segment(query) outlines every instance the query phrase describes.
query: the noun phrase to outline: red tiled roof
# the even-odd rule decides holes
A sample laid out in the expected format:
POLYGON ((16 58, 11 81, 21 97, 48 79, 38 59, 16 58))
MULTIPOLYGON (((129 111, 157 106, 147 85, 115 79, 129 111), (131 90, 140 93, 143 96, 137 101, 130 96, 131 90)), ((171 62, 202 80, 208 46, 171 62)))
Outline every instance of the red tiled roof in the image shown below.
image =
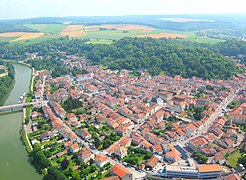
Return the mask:
POLYGON ((121 178, 123 178, 125 175, 130 174, 131 174, 127 169, 118 164, 115 164, 115 165, 111 167, 110 171, 114 172, 112 173, 120 177, 121 178))

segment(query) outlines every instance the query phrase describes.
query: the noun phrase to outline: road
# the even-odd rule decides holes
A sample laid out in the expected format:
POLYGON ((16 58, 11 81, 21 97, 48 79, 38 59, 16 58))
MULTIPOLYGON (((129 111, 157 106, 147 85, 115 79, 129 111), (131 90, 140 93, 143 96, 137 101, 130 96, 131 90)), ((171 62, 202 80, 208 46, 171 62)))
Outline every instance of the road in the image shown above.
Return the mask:
POLYGON ((206 133, 209 128, 216 119, 218 118, 222 111, 223 107, 227 107, 227 106, 232 100, 233 102, 233 98, 236 96, 236 92, 231 92, 230 95, 225 98, 220 104, 215 111, 209 118, 207 122, 196 134, 191 137, 184 140, 180 140, 174 143, 175 144, 177 143, 183 147, 186 146, 186 142, 187 143, 191 140, 197 137, 198 137, 204 133, 206 133))
POLYGON ((19 107, 23 107, 27 106, 32 105, 44 104, 48 102, 49 101, 36 101, 34 102, 24 103, 9 105, 5 106, 1 106, 0 109, 1 110, 6 109, 19 107))
POLYGON ((44 90, 46 78, 48 76, 45 75, 43 79, 43 81, 41 91, 41 101, 43 101, 44 97, 43 98, 44 94, 44 90))

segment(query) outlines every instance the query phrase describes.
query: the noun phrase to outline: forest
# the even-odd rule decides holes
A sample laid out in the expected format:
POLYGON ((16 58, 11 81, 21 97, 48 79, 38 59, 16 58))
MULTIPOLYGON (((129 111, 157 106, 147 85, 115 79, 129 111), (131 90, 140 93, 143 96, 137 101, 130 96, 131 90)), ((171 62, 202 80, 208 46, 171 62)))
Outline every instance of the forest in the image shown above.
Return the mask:
POLYGON ((162 73, 171 76, 180 75, 184 77, 189 77, 196 76, 205 79, 226 79, 230 78, 237 73, 242 72, 242 68, 236 66, 236 62, 231 59, 224 56, 233 56, 246 55, 246 42, 233 40, 218 43, 214 45, 194 43, 189 42, 178 39, 160 39, 160 40, 149 38, 124 38, 109 45, 95 44, 97 45, 86 44, 87 40, 71 39, 67 37, 57 39, 26 46, 18 46, 14 45, 10 46, 5 44, 0 45, 0 57, 9 59, 26 58, 26 52, 32 53, 39 52, 39 56, 43 56, 44 60, 36 60, 28 62, 34 67, 40 69, 48 69, 52 71, 54 77, 55 77, 72 72, 62 66, 62 62, 58 59, 65 59, 66 57, 59 52, 63 51, 70 55, 76 54, 87 58, 92 64, 105 66, 113 70, 117 69, 140 70, 146 70, 152 75, 156 75, 162 73))
MULTIPOLYGON (((8 70, 8 76, 1 77, 0 80, 0 105, 4 105, 3 104, 7 97, 13 86, 14 80, 14 75, 15 73, 14 68, 11 64, 7 63, 8 64, 5 64, 8 70)), ((1 61, 0 64, 2 63, 1 61)))

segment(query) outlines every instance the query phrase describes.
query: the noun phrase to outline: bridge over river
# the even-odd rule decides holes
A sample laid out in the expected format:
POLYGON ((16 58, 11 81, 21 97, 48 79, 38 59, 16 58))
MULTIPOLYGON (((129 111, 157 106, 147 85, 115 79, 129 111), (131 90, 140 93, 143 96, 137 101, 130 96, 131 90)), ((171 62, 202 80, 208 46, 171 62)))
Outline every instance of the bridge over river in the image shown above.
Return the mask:
POLYGON ((30 105, 35 105, 33 106, 39 105, 43 105, 47 103, 49 101, 34 101, 36 102, 22 103, 17 104, 2 106, 0 106, 0 113, 13 111, 17 111, 21 110, 25 107, 29 106, 30 105))

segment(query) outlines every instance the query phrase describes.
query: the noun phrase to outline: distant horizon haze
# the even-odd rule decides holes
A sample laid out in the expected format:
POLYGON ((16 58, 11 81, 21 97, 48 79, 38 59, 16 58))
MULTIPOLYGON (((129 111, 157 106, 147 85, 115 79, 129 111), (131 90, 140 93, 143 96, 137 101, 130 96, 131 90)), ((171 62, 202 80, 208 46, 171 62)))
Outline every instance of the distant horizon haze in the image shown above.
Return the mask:
POLYGON ((103 0, 89 0, 91 1, 83 0, 34 0, 2 0, 0 8, 0 20, 20 19, 24 19, 42 17, 73 17, 80 16, 78 17, 97 16, 123 16, 146 15, 165 15, 208 14, 246 14, 246 1, 244 0, 173 0, 103 0))

